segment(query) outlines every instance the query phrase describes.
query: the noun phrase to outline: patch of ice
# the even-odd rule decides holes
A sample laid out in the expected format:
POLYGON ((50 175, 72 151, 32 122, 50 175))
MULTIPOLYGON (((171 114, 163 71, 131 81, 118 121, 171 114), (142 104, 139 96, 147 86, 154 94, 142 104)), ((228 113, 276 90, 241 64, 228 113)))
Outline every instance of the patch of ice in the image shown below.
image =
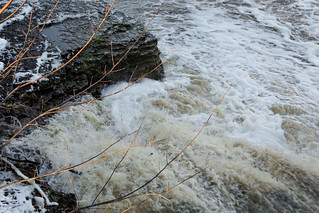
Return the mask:
POLYGON ((0 52, 1 54, 2 50, 4 50, 8 44, 8 41, 2 38, 0 38, 0 52))
POLYGON ((0 70, 1 72, 4 68, 4 63, 2 62, 0 62, 0 70))
MULTIPOLYGON (((8 43, 8 41, 4 39, 0 38, 0 54, 1 54, 3 50, 7 47, 8 43)), ((4 63, 0 61, 0 70, 1 72, 4 68, 4 63)))

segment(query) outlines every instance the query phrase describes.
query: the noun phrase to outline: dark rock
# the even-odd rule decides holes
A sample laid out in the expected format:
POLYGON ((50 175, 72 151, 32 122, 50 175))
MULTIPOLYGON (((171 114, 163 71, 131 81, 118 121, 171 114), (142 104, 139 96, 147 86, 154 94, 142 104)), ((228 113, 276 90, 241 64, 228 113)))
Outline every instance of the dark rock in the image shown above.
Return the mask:
MULTIPOLYGON (((94 41, 76 58, 66 67, 65 72, 60 73, 58 86, 60 83, 62 90, 79 92, 88 86, 92 82, 96 82, 112 69, 114 63, 116 64, 122 58, 139 36, 145 26, 138 24, 134 19, 130 18, 119 12, 115 12, 110 16, 102 27, 98 32, 94 41)), ((157 39, 152 35, 146 32, 141 37, 137 43, 124 58, 122 62, 112 70, 116 72, 111 73, 102 80, 113 82, 135 80, 151 71, 161 63, 159 55, 160 53, 157 47, 157 39), (117 73, 116 70, 122 70, 117 73)), ((64 63, 66 62, 84 46, 91 36, 92 32, 89 19, 85 18, 79 18, 75 19, 67 19, 60 23, 53 24, 43 30, 43 34, 56 46, 61 50, 61 54, 64 63)), ((163 78, 163 68, 159 67, 156 71, 150 73, 147 77, 159 80, 163 78)), ((93 88, 94 89, 89 91, 95 95, 99 94, 104 85, 93 88)))

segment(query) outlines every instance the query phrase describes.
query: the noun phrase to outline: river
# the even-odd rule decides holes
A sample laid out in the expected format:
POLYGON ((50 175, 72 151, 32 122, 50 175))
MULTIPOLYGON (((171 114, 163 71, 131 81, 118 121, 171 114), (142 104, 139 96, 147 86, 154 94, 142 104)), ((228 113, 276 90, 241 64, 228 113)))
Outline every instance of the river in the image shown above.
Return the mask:
MULTIPOLYGON (((141 186, 153 177, 195 138, 193 143, 153 181, 137 192, 138 196, 108 205, 101 206, 111 212, 118 212, 136 204, 154 193, 158 195, 133 208, 131 212, 319 212, 319 28, 319 2, 315 0, 237 0, 167 0, 147 30, 158 38, 163 60, 168 57, 164 65, 166 78, 162 81, 145 79, 120 93, 93 103, 79 113, 66 113, 55 116, 47 126, 33 132, 28 138, 28 144, 46 154, 52 163, 51 167, 56 170, 65 164, 74 165, 92 157, 123 136, 131 133, 101 156, 114 153, 134 144, 95 203, 115 199, 141 186), (229 88, 228 92, 199 136, 195 137, 215 107, 229 88), (184 180, 188 180, 162 194, 165 190, 178 184, 184 180), (200 171, 195 177, 187 178, 200 171)), ((84 201, 79 204, 85 206, 91 203, 123 156, 121 153, 89 166, 77 169, 75 173, 66 172, 48 179, 50 185, 66 192, 74 192, 68 177, 69 175, 79 197, 84 201)), ((123 0, 115 3, 113 10, 122 11, 146 24, 161 4, 158 0, 123 0)), ((103 95, 110 94, 128 85, 123 82, 104 89, 103 95)), ((78 110, 79 106, 70 109, 78 110)))

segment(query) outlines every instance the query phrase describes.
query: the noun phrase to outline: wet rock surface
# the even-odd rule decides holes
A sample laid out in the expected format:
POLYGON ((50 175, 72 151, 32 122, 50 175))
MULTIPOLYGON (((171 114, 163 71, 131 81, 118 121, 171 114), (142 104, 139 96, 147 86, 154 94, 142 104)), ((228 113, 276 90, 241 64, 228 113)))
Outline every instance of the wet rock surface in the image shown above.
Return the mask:
MULTIPOLYGON (((16 58, 20 51, 27 48, 32 40, 33 44, 11 71, 7 70, 1 70, 0 109, 0 135, 11 135, 18 126, 13 124, 10 131, 6 120, 13 117, 23 125, 33 117, 44 111, 60 104, 77 93, 82 91, 105 75, 104 80, 87 91, 98 98, 105 84, 111 84, 121 81, 133 81, 145 75, 149 78, 160 80, 165 76, 161 66, 151 73, 148 73, 161 64, 160 53, 157 47, 157 39, 148 32, 143 33, 136 44, 117 66, 112 68, 124 55, 140 35, 144 28, 142 24, 120 12, 112 12, 108 17, 90 44, 70 63, 66 67, 51 75, 18 90, 5 100, 7 96, 13 89, 26 82, 36 79, 49 73, 68 61, 85 45, 104 16, 107 1, 60 1, 41 33, 39 29, 43 27, 49 13, 56 2, 51 0, 43 2, 35 2, 32 9, 31 3, 24 5, 17 17, 0 24, 0 37, 8 42, 6 47, 0 51, 0 58, 4 68, 10 65, 16 58), (32 11, 32 20, 30 24, 30 11, 32 11), (114 71, 105 76, 110 70, 114 71)), ((0 16, 1 20, 7 16, 16 9, 20 2, 16 1, 0 16)))

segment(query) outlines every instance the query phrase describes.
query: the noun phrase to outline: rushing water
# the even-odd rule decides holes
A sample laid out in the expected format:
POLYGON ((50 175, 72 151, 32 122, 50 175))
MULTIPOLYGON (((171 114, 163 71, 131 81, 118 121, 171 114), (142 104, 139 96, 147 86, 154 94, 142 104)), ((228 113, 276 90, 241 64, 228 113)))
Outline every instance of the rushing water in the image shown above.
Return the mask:
MULTIPOLYGON (((34 132, 29 138, 29 145, 36 147, 48 156, 55 170, 66 164, 69 150, 70 165, 74 165, 95 155, 124 135, 136 130, 143 124, 139 132, 126 137, 109 150, 108 154, 127 148, 132 141, 138 145, 149 144, 144 147, 135 147, 131 149, 96 202, 114 199, 131 191, 149 180, 193 139, 227 89, 231 88, 204 130, 191 146, 153 181, 136 194, 158 193, 181 182, 200 170, 212 164, 209 168, 170 191, 147 201, 132 210, 139 212, 319 212, 319 36, 319 2, 315 0, 236 0, 168 0, 152 23, 149 29, 159 40, 159 46, 164 60, 173 50, 178 49, 164 65, 166 77, 162 83, 146 79, 121 93, 91 104, 83 112, 58 115, 45 127, 34 132), (157 143, 147 144, 154 139, 157 143)), ((68 172, 48 178, 51 185, 67 192, 74 192, 67 176, 70 176, 79 198, 86 201, 80 205, 90 204, 102 187, 123 155, 122 153, 98 163, 76 170, 77 174, 68 172)), ((122 11, 143 21, 147 22, 162 2, 155 0, 123 0, 116 3, 114 9, 122 11)), ((105 206, 110 212, 123 210, 148 196, 144 195, 105 206)), ((104 90, 103 94, 109 94, 127 85, 120 83, 104 90)))

